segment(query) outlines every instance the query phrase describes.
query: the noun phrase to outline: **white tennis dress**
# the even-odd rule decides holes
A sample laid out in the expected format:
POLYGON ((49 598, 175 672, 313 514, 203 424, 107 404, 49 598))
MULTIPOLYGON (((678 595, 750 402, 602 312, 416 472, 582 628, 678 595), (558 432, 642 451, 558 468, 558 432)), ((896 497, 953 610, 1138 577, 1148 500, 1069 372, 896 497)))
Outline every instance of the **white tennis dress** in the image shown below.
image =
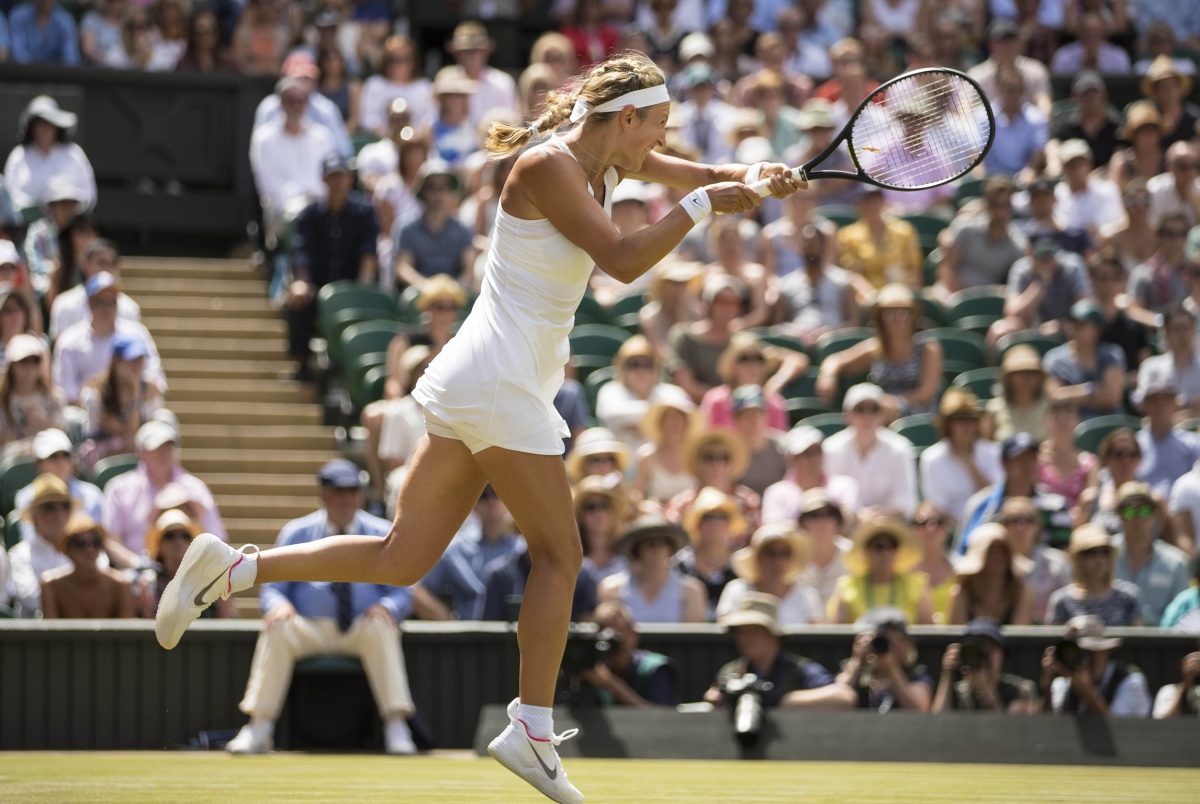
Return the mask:
MULTIPOLYGON (((466 320, 429 366, 411 394, 435 420, 428 426, 450 430, 474 452, 492 445, 533 454, 561 454, 568 427, 552 403, 563 382, 575 312, 587 288, 595 261, 581 248, 569 241, 547 219, 527 220, 515 218, 498 205, 481 293, 466 320)), ((616 168, 608 168, 604 177, 604 209, 610 215, 612 193, 619 180, 616 168)), ((574 157, 564 141, 555 136, 535 147, 559 148, 574 157)))

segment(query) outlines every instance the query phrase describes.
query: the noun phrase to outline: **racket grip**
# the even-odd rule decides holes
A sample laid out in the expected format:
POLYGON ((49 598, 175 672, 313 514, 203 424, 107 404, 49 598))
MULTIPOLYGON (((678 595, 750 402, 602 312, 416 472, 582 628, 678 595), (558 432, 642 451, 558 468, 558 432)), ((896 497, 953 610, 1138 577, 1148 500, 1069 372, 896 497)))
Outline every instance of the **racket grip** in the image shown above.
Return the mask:
MULTIPOLYGON (((748 186, 761 197, 765 197, 770 195, 770 178, 765 178, 754 183, 748 186)), ((803 168, 793 168, 790 172, 792 177, 799 181, 805 181, 805 173, 803 168)))

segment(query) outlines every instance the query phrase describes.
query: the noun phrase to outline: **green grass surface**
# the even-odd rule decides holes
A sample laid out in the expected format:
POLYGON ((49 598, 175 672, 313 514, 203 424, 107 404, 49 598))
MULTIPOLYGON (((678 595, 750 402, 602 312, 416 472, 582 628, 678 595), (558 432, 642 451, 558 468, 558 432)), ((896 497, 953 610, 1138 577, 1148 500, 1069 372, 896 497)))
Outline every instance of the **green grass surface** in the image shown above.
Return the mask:
MULTIPOLYGON (((219 753, 132 752, 42 753, 0 753, 0 799, 5 802, 382 801, 419 802, 531 802, 546 801, 493 761, 464 754, 415 758, 288 754, 234 759, 219 753)), ((1198 801, 1200 770, 1090 767, 926 764, 597 760, 568 759, 570 776, 591 802, 815 802, 973 802, 1057 801, 1062 802, 1198 801)))

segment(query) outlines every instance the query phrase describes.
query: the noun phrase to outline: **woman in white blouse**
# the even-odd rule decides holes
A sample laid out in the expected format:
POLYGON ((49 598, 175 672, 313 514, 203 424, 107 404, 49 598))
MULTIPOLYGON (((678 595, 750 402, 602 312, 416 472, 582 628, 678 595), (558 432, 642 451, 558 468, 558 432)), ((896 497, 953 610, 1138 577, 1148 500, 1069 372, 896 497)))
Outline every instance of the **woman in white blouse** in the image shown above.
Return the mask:
POLYGON ((614 380, 603 385, 598 392, 595 414, 601 425, 611 430, 617 438, 625 443, 633 456, 649 442, 641 429, 641 424, 652 403, 662 395, 661 389, 667 384, 660 382, 661 362, 652 344, 643 335, 634 335, 624 342, 614 357, 614 380))
POLYGON ((64 176, 81 192, 81 207, 86 210, 94 206, 96 199, 96 182, 92 167, 82 148, 70 139, 77 122, 77 116, 60 108, 54 98, 43 95, 34 98, 23 112, 19 122, 20 142, 9 155, 4 168, 5 187, 16 209, 20 211, 36 208, 42 203, 51 177, 64 176))
POLYGON ((433 114, 433 102, 432 89, 429 79, 421 78, 416 47, 411 40, 403 36, 388 37, 379 73, 368 78, 363 85, 360 108, 360 126, 364 130, 386 136, 387 108, 396 97, 403 97, 408 104, 411 121, 415 127, 420 128, 431 121, 433 114))
POLYGON ((739 577, 726 585, 716 608, 718 618, 735 610, 739 602, 747 593, 754 592, 774 595, 779 598, 779 622, 783 626, 814 624, 826 621, 820 599, 813 587, 799 580, 806 566, 808 557, 808 543, 806 537, 789 525, 777 523, 761 526, 753 535, 750 545, 734 553, 731 562, 733 570, 739 577))

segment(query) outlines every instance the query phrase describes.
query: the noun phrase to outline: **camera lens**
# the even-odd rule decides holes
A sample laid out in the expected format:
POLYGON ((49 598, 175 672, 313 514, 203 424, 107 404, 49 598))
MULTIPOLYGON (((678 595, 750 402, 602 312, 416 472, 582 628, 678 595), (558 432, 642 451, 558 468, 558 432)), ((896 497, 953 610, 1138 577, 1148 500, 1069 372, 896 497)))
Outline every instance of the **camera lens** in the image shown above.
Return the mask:
POLYGON ((1063 665, 1067 670, 1072 671, 1077 670, 1082 661, 1082 652, 1077 643, 1073 640, 1062 640, 1055 645, 1055 655, 1059 663, 1063 665))
POLYGON ((889 653, 890 649, 890 642, 885 635, 876 635, 871 642, 871 648, 874 653, 879 654, 889 653))

